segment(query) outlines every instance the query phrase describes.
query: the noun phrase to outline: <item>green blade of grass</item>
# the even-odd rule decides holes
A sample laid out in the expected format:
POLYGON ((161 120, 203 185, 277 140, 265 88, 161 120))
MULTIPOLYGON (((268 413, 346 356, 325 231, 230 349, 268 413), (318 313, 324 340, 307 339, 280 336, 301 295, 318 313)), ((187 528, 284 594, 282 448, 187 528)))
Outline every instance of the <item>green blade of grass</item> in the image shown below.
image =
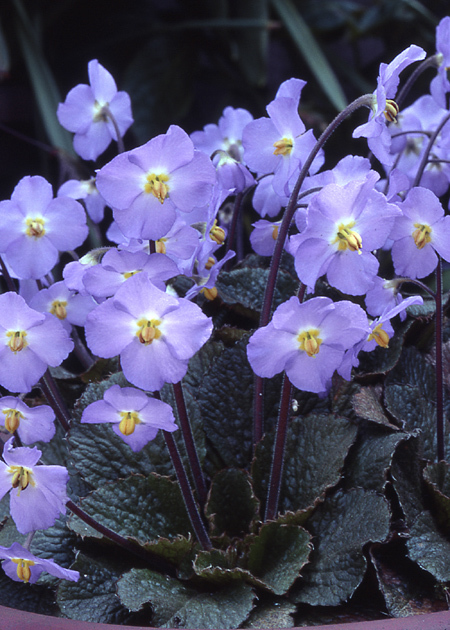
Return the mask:
POLYGON ((330 101, 338 111, 344 109, 347 103, 344 93, 334 73, 321 49, 308 26, 301 16, 291 0, 272 0, 272 4, 292 38, 295 44, 314 74, 317 80, 330 101))

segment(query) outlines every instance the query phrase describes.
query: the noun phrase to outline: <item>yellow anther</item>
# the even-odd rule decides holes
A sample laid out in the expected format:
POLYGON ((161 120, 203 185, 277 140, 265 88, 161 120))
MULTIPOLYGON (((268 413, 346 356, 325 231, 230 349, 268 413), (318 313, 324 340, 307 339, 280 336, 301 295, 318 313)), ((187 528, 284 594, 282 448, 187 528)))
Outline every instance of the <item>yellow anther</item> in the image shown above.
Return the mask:
POLYGON ((25 338, 27 335, 27 331, 7 331, 6 336, 10 338, 8 344, 7 344, 14 353, 16 353, 24 349, 28 344, 25 338))
POLYGON ((279 230, 279 226, 275 226, 272 231, 272 239, 276 241, 278 237, 279 230))
POLYGON ((432 229, 429 225, 425 224, 415 223, 413 227, 417 228, 412 235, 417 248, 421 249, 427 244, 431 242, 431 235, 432 229))
POLYGON ((157 253, 166 254, 166 248, 165 241, 168 239, 164 238, 161 238, 155 242, 155 252, 157 253))
POLYGON ((119 412, 122 419, 119 424, 119 429, 123 435, 130 435, 134 432, 136 425, 141 423, 141 421, 138 412, 133 412, 127 411, 129 412, 119 412))
POLYGON ((214 257, 210 256, 207 261, 205 265, 205 269, 208 270, 210 270, 216 263, 216 261, 214 257))
POLYGON ((163 203, 169 191, 169 186, 166 184, 169 180, 169 176, 164 174, 157 175, 153 173, 147 175, 146 179, 146 183, 144 186, 144 192, 153 194, 161 203, 163 203))
POLYGON ((384 348, 388 348, 389 344, 389 337, 386 331, 382 327, 381 323, 376 326, 372 332, 368 337, 367 341, 375 340, 378 345, 384 348))
POLYGON ((18 488, 18 495, 23 490, 27 488, 30 483, 33 487, 35 484, 33 478, 32 470, 26 467, 15 465, 8 467, 7 472, 12 475, 11 484, 13 488, 18 488))
POLYGON ((150 320, 142 319, 137 322, 139 328, 136 334, 141 344, 150 345, 155 339, 159 339, 162 334, 158 327, 162 322, 159 320, 150 320))
POLYGON ((135 270, 127 272, 126 272, 122 274, 125 279, 127 279, 133 276, 141 271, 142 270, 135 270))
POLYGON ((224 243, 226 236, 225 232, 222 227, 217 226, 217 221, 215 220, 213 225, 210 230, 210 236, 213 241, 220 245, 224 243))
POLYGON ((45 221, 41 218, 37 218, 33 219, 30 218, 26 219, 27 228, 25 232, 27 236, 32 237, 36 239, 40 238, 45 235, 45 227, 44 229, 45 221))
POLYGON ((386 107, 384 111, 384 115, 387 121, 392 122, 397 122, 397 116, 399 112, 399 107, 396 102, 391 99, 387 99, 386 102, 386 107))
POLYGON ((217 289, 215 287, 208 289, 209 288, 204 288, 200 291, 204 296, 207 300, 212 301, 217 297, 218 293, 217 289))
POLYGON ((356 231, 350 230, 354 226, 354 222, 351 222, 346 225, 344 224, 340 224, 337 231, 335 240, 332 242, 338 244, 338 248, 340 251, 344 251, 348 249, 351 251, 356 251, 361 255, 362 241, 361 236, 356 231))
POLYGON ((17 564, 17 575, 23 582, 27 583, 31 577, 31 572, 30 567, 35 565, 35 561, 18 558, 11 558, 13 563, 17 564))
POLYGON ((67 301, 58 300, 54 300, 56 301, 53 301, 51 306, 50 313, 54 315, 59 319, 62 320, 66 319, 67 315, 67 311, 66 307, 67 305, 67 301))
POLYGON ((318 354, 322 341, 319 337, 320 331, 317 329, 310 329, 303 332, 298 335, 297 340, 298 340, 300 349, 306 352, 308 356, 312 357, 318 354))
POLYGON ((274 155, 281 155, 286 156, 290 154, 292 150, 293 146, 293 140, 285 137, 272 144, 275 148, 274 155))
POLYGON ((22 413, 15 409, 5 409, 1 411, 5 415, 4 426, 8 432, 13 433, 19 428, 20 422, 24 417, 22 413))

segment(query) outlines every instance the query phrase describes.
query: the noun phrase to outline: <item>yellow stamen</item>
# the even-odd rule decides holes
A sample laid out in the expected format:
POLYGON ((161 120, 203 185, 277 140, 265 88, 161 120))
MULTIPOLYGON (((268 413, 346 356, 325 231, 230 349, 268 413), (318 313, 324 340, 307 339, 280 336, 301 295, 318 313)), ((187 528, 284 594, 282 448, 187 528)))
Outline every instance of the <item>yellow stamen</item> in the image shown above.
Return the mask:
POLYGON ((119 412, 122 419, 119 424, 119 429, 123 435, 131 435, 134 431, 136 425, 142 422, 137 412, 133 412, 127 411, 129 412, 119 412))
POLYGON ((53 301, 51 306, 50 313, 54 315, 59 319, 62 320, 66 319, 67 315, 67 309, 66 311, 67 301, 58 300, 54 300, 56 301, 53 301))
POLYGON ((27 236, 32 237, 36 239, 40 238, 45 235, 45 230, 44 226, 45 224, 44 219, 40 218, 33 218, 35 219, 28 218, 26 220, 27 228, 25 232, 27 236))
POLYGON ((127 279, 133 276, 141 271, 142 270, 135 270, 127 272, 126 272, 122 274, 125 279, 127 279))
POLYGON ((333 243, 338 243, 338 250, 343 251, 348 249, 351 251, 356 251, 361 255, 362 241, 361 236, 355 231, 351 230, 355 223, 353 220, 346 225, 342 223, 338 226, 338 230, 336 234, 336 237, 333 243))
POLYGON ((301 333, 297 337, 299 344, 300 349, 306 352, 309 357, 312 357, 318 354, 322 341, 319 337, 320 331, 317 329, 310 329, 301 333))
POLYGON ((278 237, 279 230, 279 226, 275 226, 272 231, 272 239, 276 241, 278 237))
POLYGON ((217 289, 215 287, 208 289, 209 288, 204 288, 199 292, 204 295, 207 300, 212 301, 217 297, 218 293, 217 289))
POLYGON ((432 229, 429 225, 425 224, 415 223, 413 226, 417 228, 412 235, 417 248, 421 249, 427 244, 431 242, 431 236, 432 229))
POLYGON ((161 323, 161 320, 150 320, 142 319, 137 322, 139 329, 136 334, 141 344, 149 345, 156 339, 160 338, 162 334, 158 327, 161 323))
POLYGON ((281 155, 285 156, 290 155, 293 147, 293 140, 285 137, 272 144, 275 148, 274 155, 281 155))
POLYGON ((386 102, 386 108, 384 112, 384 115, 387 121, 392 122, 397 122, 397 116, 399 112, 399 107, 396 102, 391 99, 387 99, 386 102))
POLYGON ((208 270, 210 270, 216 263, 216 259, 215 261, 214 257, 210 256, 207 261, 205 265, 205 269, 208 270))
POLYGON ((16 353, 24 349, 28 344, 25 338, 27 336, 27 332, 22 330, 23 331, 7 331, 6 336, 10 338, 8 344, 7 344, 14 353, 16 353))
POLYGON ((33 487, 35 484, 33 477, 33 473, 31 469, 23 466, 13 465, 8 468, 7 472, 12 475, 11 482, 12 488, 18 488, 18 495, 20 495, 20 492, 28 487, 30 483, 33 487))
POLYGON ((220 245, 224 243, 226 236, 225 232, 222 227, 217 226, 217 221, 215 220, 213 225, 211 229, 210 230, 210 236, 213 241, 220 245))
POLYGON ((155 252, 157 253, 166 254, 166 248, 165 241, 167 241, 167 239, 165 238, 161 238, 155 242, 155 252))
POLYGON ((17 410, 9 408, 11 409, 5 409, 1 411, 5 416, 4 427, 8 432, 13 433, 17 430, 20 424, 20 420, 24 418, 23 414, 17 410))
POLYGON ((35 562, 31 560, 27 560, 20 558, 11 558, 13 563, 17 564, 17 575, 23 582, 27 583, 31 577, 31 572, 30 567, 35 565, 35 562))
POLYGON ((153 194, 161 203, 163 203, 169 191, 169 186, 165 183, 169 181, 169 176, 164 174, 157 175, 153 173, 147 175, 146 179, 146 183, 144 186, 144 192, 153 194))
POLYGON ((389 337, 386 331, 382 327, 381 323, 376 326, 372 332, 368 337, 367 341, 370 341, 374 339, 379 346, 384 348, 388 348, 389 344, 389 337))

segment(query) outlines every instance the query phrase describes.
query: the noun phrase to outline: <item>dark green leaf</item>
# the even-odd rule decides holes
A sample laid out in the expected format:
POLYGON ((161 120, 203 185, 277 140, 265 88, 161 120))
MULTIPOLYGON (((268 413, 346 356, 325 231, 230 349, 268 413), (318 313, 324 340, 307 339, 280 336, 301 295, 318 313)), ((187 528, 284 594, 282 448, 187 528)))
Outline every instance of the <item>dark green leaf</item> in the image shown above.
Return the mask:
POLYGON ((428 465, 424 470, 424 478, 431 493, 433 502, 436 509, 438 522, 449 529, 450 523, 450 465, 445 461, 440 462, 428 465))
POLYGON ((410 558, 418 564, 423 569, 429 572, 440 582, 450 582, 450 542, 438 531, 431 515, 428 511, 423 511, 417 517, 410 527, 410 537, 407 541, 407 546, 410 558))
POLYGON ((392 424, 386 414, 381 403, 381 388, 368 386, 360 389, 354 396, 352 402, 355 413, 360 417, 377 424, 383 425, 395 430, 399 430, 397 426, 392 424))
POLYGON ((340 604, 351 596, 363 579, 366 568, 366 560, 363 553, 363 547, 367 542, 383 541, 389 533, 389 510, 384 498, 373 492, 360 489, 354 489, 347 493, 340 491, 333 497, 321 504, 308 522, 308 528, 314 536, 314 549, 311 555, 310 564, 305 567, 302 583, 293 587, 291 594, 294 601, 317 605, 331 606, 340 604))
POLYGON ((296 606, 282 599, 272 602, 260 604, 257 608, 253 610, 245 624, 241 627, 252 629, 268 629, 291 628, 295 626, 293 616, 296 610, 296 606))
MULTIPOLYGON (((61 516, 52 527, 45 530, 40 530, 36 532, 33 538, 31 546, 31 552, 40 558, 49 559, 53 559, 56 563, 65 568, 70 568, 75 558, 74 548, 76 543, 76 537, 74 533, 70 531, 66 525, 66 517, 61 516)), ((43 577, 49 578, 53 581, 56 579, 43 573, 43 577)))
POLYGON ((271 522, 263 525, 259 533, 249 547, 248 560, 248 570, 255 576, 265 583, 268 588, 276 595, 282 595, 286 593, 294 582, 307 562, 312 547, 310 543, 311 538, 309 533, 301 527, 271 522))
POLYGON ((385 374, 392 370, 399 360, 403 349, 403 340, 405 335, 413 323, 410 319, 398 327, 394 336, 390 339, 388 348, 383 348, 378 346, 371 352, 361 352, 359 356, 360 364, 357 370, 357 374, 385 374))
POLYGON ((252 522, 259 516, 259 502, 254 495, 248 474, 243 471, 235 469, 227 469, 218 473, 213 479, 206 509, 206 514, 211 524, 211 535, 215 536, 226 533, 228 537, 241 536, 249 532, 252 522))
POLYGON ((71 568, 80 572, 80 579, 76 582, 62 581, 59 587, 57 595, 57 602, 63 614, 71 619, 101 623, 125 623, 130 619, 130 615, 118 600, 116 593, 116 586, 120 573, 119 569, 110 562, 95 559, 79 554, 76 561, 71 568))
POLYGON ((0 568, 0 605, 25 611, 48 615, 56 614, 58 610, 54 602, 54 591, 47 586, 43 586, 39 584, 26 584, 12 580, 0 568))
MULTIPOLYGON (((81 501, 81 507, 92 517, 108 528, 125 537, 129 536, 144 542, 162 537, 189 536, 191 527, 178 484, 165 477, 151 474, 147 479, 138 475, 104 485, 81 501)), ((100 535, 82 522, 78 517, 73 516, 69 522, 70 529, 81 535, 100 537, 100 535)))
MULTIPOLYGON (((346 419, 328 415, 313 415, 293 418, 289 426, 286 444, 286 454, 280 500, 280 512, 306 510, 323 497, 325 490, 335 485, 340 479, 345 457, 356 436, 357 428, 346 419)), ((269 472, 272 459, 273 437, 266 435, 263 441, 258 445, 253 470, 254 485, 257 496, 262 499, 266 496, 269 472)))
POLYGON ((401 444, 400 444, 395 453, 391 468, 391 478, 402 509, 404 514, 407 525, 410 525, 413 521, 424 508, 424 500, 422 490, 422 466, 419 455, 420 443, 417 434, 412 436, 401 444))
POLYGON ((262 588, 266 586, 264 582, 255 577, 250 571, 245 568, 236 565, 238 560, 236 552, 231 546, 225 551, 214 549, 210 551, 200 551, 194 563, 195 572, 197 576, 213 584, 225 585, 244 581, 252 585, 262 588))

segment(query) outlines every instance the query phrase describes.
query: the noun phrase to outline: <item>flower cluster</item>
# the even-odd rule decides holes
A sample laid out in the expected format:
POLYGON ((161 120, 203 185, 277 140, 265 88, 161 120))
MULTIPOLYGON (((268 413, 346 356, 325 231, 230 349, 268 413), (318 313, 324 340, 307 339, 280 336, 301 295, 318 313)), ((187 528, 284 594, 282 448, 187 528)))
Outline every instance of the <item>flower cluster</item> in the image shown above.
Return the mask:
MULTIPOLYGON (((413 45, 381 68, 376 91, 362 100, 370 107, 369 121, 353 130, 353 137, 364 137, 378 162, 348 154, 333 168, 324 170, 324 150, 298 113, 305 82, 295 78, 284 82, 266 109, 267 116, 256 119, 246 110, 226 107, 219 121, 189 135, 177 124, 137 148, 125 150, 122 137, 133 122, 128 94, 118 91, 114 79, 96 59, 88 63, 89 85, 74 86, 56 112, 60 123, 74 134, 74 149, 83 160, 96 160, 115 139, 120 153, 83 179, 65 181, 54 196, 52 185, 40 176, 23 177, 8 200, 0 201, 0 257, 6 291, 0 294, 0 388, 0 424, 9 434, 0 463, 0 499, 10 492, 10 514, 21 535, 50 527, 66 512, 68 472, 66 466, 39 463, 42 452, 32 444, 53 439, 55 414, 66 431, 78 411, 82 425, 110 424, 125 450, 140 453, 162 431, 184 494, 191 485, 171 435, 180 425, 200 505, 207 496, 180 382, 187 376, 191 391, 203 385, 188 370, 199 363, 207 366, 215 341, 244 335, 208 302, 223 299, 230 308, 238 302, 247 316, 259 307, 261 295, 244 300, 257 284, 246 286, 243 270, 254 265, 254 253, 243 262, 239 240, 240 202, 251 200, 259 217, 246 245, 261 256, 273 255, 260 327, 251 331, 247 348, 248 362, 258 378, 271 378, 284 371, 289 382, 300 390, 325 396, 333 387, 333 378, 350 380, 361 353, 387 347, 394 332, 391 318, 406 318, 406 307, 423 303, 422 295, 405 296, 399 291, 405 282, 418 284, 450 258, 450 219, 439 198, 449 190, 450 172, 445 155, 450 141, 446 124, 450 116, 444 99, 450 87, 445 71, 450 17, 438 25, 436 46, 442 61, 429 93, 401 112, 395 100, 402 70, 425 57, 423 49, 413 45), (86 382, 97 380, 100 371, 120 372, 122 386, 115 381, 95 391, 96 399, 77 401, 74 415, 58 394, 55 376, 86 382), (282 250, 295 269, 298 292, 287 293, 270 318, 271 299, 282 250), (107 230, 108 245, 88 252, 88 220, 102 222, 106 206, 114 217, 107 230), (235 275, 227 272, 232 258, 239 258, 235 275), (60 253, 69 253, 73 260, 60 259, 60 253)), ((0 546, 4 570, 12 579, 35 583, 43 570, 63 579, 76 580, 78 573, 32 555, 28 545, 0 546)), ((190 520, 201 542, 203 530, 190 510, 190 520)), ((188 512, 196 502, 183 494, 188 512)))

